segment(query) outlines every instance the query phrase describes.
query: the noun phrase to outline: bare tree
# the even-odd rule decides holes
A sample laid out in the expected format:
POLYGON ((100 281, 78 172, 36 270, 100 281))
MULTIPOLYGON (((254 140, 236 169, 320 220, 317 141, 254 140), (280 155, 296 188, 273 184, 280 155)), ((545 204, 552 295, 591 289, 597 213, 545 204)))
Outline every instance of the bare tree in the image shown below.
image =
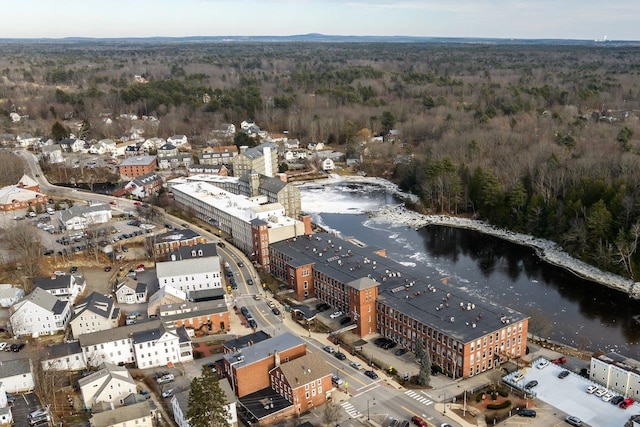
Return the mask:
POLYGON ((24 223, 20 223, 6 230, 6 239, 13 251, 16 262, 20 264, 25 279, 24 288, 25 293, 29 293, 32 289, 33 279, 40 274, 42 251, 42 247, 40 241, 40 237, 35 228, 24 223))
POLYGON ((339 411, 340 407, 332 401, 325 403, 323 410, 322 419, 324 425, 334 425, 338 419, 339 411))

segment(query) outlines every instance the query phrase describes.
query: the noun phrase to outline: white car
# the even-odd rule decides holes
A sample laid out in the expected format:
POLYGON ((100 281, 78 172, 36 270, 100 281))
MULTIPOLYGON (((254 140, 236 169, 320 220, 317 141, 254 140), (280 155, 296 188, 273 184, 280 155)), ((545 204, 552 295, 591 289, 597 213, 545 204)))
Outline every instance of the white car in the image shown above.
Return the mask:
POLYGON ((7 343, 5 342, 0 342, 0 351, 4 350, 7 345, 7 343))
POLYGON ((353 362, 353 361, 349 363, 349 367, 350 366, 358 370, 364 369, 363 368, 360 362, 353 362))
POLYGON ((600 388, 602 389, 598 389, 595 393, 596 396, 602 398, 606 393, 607 395, 607 391, 608 390, 600 388))
POLYGON ((524 374, 520 372, 516 372, 512 378, 512 381, 515 383, 517 383, 523 380, 524 378, 524 374))
POLYGON ((605 395, 600 398, 605 402, 608 402, 615 397, 615 395, 611 393, 606 393, 605 395))
POLYGON ((542 369, 546 368, 549 364, 549 361, 545 359, 542 359, 535 364, 535 365, 537 369, 542 369))
POLYGON ((337 311, 333 313, 330 316, 331 319, 335 319, 343 315, 343 312, 341 311, 337 311))
POLYGON ((596 385, 595 385, 590 385, 586 390, 586 391, 588 394, 592 394, 599 389, 598 388, 596 385))

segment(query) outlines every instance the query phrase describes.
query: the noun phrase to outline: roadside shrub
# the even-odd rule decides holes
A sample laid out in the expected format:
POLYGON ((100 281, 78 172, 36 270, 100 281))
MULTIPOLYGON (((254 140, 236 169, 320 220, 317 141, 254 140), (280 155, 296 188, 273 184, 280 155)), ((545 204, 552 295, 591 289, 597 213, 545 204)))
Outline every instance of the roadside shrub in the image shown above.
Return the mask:
POLYGON ((483 398, 484 394, 483 392, 478 392, 475 397, 475 399, 477 403, 481 402, 482 398, 483 398))
POLYGON ((498 410, 507 408, 511 406, 511 401, 509 400, 505 400, 504 402, 497 404, 489 404, 487 405, 487 409, 492 410, 498 410))
POLYGON ((509 393, 507 390, 503 389, 498 389, 497 391, 499 395, 503 397, 507 397, 509 393))

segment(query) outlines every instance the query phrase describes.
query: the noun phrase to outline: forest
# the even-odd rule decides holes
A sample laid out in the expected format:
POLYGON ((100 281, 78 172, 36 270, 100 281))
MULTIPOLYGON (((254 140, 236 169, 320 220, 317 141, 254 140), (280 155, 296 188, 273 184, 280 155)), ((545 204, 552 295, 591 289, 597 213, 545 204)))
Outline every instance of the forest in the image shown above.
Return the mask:
POLYGON ((196 147, 211 143, 211 132, 223 123, 238 124, 249 117, 267 132, 284 133, 303 142, 324 141, 351 158, 361 158, 364 172, 388 178, 421 197, 415 209, 423 212, 470 216, 513 230, 551 239, 571 254, 598 267, 635 279, 640 271, 640 255, 637 250, 640 233, 640 85, 640 48, 634 46, 489 43, 411 43, 191 42, 178 40, 161 42, 129 41, 0 42, 0 134, 52 136, 54 125, 70 126, 69 118, 82 122, 83 138, 120 138, 131 124, 121 120, 108 124, 102 118, 129 114, 158 117, 159 123, 146 129, 145 137, 185 134, 196 147), (391 129, 398 130, 397 138, 372 143, 371 136, 386 136, 391 129), (26 119, 13 123, 11 113, 19 113, 26 119))

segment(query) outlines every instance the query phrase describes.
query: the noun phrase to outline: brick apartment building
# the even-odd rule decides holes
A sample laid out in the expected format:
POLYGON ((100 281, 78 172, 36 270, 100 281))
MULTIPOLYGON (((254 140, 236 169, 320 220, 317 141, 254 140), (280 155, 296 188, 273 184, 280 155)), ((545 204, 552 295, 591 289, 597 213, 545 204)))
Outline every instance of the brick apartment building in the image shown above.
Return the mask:
POLYGON ((345 313, 356 325, 355 333, 364 338, 378 333, 413 351, 418 340, 430 351, 432 362, 455 378, 472 376, 492 368, 506 359, 525 355, 528 321, 528 317, 507 307, 500 307, 478 299, 448 284, 446 280, 416 278, 415 271, 385 257, 384 251, 362 247, 328 234, 322 233, 289 239, 269 245, 269 263, 264 265, 270 273, 288 286, 298 300, 316 298, 345 313))
POLYGON ((120 175, 126 178, 131 179, 154 172, 158 166, 156 156, 135 156, 126 158, 123 162, 118 165, 118 168, 120 175))
POLYGON ((283 333, 272 338, 264 339, 256 336, 256 341, 251 340, 242 348, 228 348, 223 358, 223 369, 238 400, 239 411, 254 424, 269 425, 323 404, 330 398, 333 388, 331 381, 331 371, 319 354, 307 352, 306 345, 302 339, 290 333, 283 333))

